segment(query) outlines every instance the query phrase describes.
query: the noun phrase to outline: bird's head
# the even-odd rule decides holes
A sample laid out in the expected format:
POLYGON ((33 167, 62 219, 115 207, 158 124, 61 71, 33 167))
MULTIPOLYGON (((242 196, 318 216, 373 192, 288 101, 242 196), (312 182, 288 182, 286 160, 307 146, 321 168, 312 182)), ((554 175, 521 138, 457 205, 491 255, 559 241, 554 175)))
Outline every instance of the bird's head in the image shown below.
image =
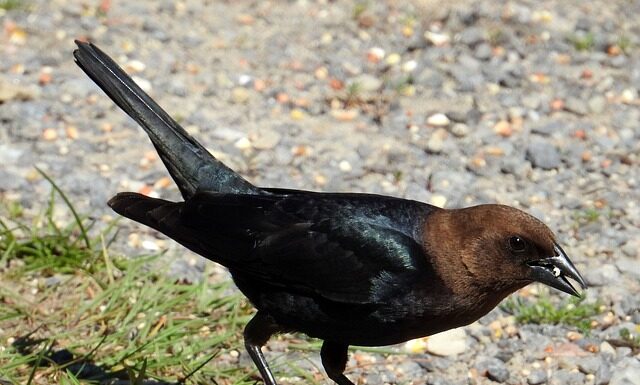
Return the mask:
POLYGON ((425 240, 429 247, 446 248, 447 260, 465 275, 479 279, 489 286, 493 285, 497 288, 511 288, 516 289, 532 282, 539 282, 575 296, 580 295, 567 278, 575 280, 582 288, 587 288, 584 280, 571 261, 557 242, 553 232, 538 219, 520 210, 505 205, 481 205, 462 209, 439 211, 426 227, 425 240), (435 234, 428 229, 429 225, 439 226, 446 236, 445 244, 429 238, 429 234, 435 234))

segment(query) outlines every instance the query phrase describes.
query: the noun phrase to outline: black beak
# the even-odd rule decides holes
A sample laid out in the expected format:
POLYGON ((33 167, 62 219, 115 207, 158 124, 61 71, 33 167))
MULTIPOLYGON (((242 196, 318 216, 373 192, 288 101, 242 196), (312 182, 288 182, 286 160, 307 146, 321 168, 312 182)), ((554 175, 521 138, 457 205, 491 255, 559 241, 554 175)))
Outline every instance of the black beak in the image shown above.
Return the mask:
POLYGON ((567 279, 567 277, 577 281, 583 289, 587 288, 586 283, 566 254, 559 245, 554 244, 554 256, 538 260, 528 262, 530 269, 530 278, 536 281, 547 285, 579 298, 580 295, 567 279))

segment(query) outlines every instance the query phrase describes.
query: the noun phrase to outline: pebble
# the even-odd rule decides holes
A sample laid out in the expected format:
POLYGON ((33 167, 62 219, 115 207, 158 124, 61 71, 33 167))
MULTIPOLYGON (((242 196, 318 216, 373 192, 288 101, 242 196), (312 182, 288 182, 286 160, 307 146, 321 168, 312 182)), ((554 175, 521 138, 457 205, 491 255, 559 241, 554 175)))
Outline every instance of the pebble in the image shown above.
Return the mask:
POLYGON ((431 353, 440 356, 452 356, 460 354, 466 351, 467 347, 467 336, 464 328, 457 328, 439 333, 431 336, 427 339, 426 350, 431 353))
POLYGON ((249 99, 250 97, 250 93, 248 89, 244 87, 234 87, 231 92, 231 98, 233 102, 238 104, 242 104, 246 103, 249 99))
POLYGON ((544 370, 536 369, 538 370, 533 370, 527 377, 527 383, 530 385, 538 385, 546 383, 548 379, 547 372, 544 370))
POLYGON ((556 148, 548 142, 538 141, 532 141, 527 147, 526 154, 526 158, 531 162, 533 167, 541 168, 547 170, 559 167, 561 162, 560 156, 556 148))
POLYGON ((493 51, 490 45, 486 43, 480 43, 476 48, 474 52, 474 55, 477 59, 485 61, 490 59, 493 55, 493 51))
POLYGON ((481 362, 477 365, 478 370, 482 373, 486 373, 486 376, 490 379, 497 382, 502 383, 508 380, 510 376, 510 374, 504 362, 496 358, 492 358, 481 362))
POLYGON ((268 150, 272 149, 277 146, 281 139, 281 134, 274 130, 260 130, 257 134, 251 141, 252 146, 257 149, 262 150, 268 150))
POLYGON ((432 153, 440 153, 444 148, 444 143, 443 139, 441 135, 435 135, 435 134, 430 136, 427 142, 427 150, 432 153))
POLYGON ((588 114, 588 105, 582 100, 577 98, 571 97, 566 100, 564 106, 565 109, 578 115, 584 115, 588 114))
POLYGON ((609 385, 640 385, 640 361, 636 358, 625 358, 619 362, 614 370, 610 380, 609 385))
POLYGON ((443 127, 447 126, 451 123, 449 119, 445 114, 441 113, 438 113, 431 115, 427 118, 426 123, 431 126, 438 127, 443 127))
POLYGON ((625 257, 621 257, 616 260, 615 264, 618 270, 624 274, 633 277, 636 281, 640 281, 640 260, 632 258, 625 257))
POLYGON ((460 138, 466 137, 470 132, 470 127, 463 123, 456 123, 450 129, 453 135, 460 138))
POLYGON ((424 35, 425 39, 436 47, 443 46, 449 43, 450 39, 450 37, 446 34, 429 31, 426 31, 424 35))
POLYGON ((382 80, 374 76, 367 74, 363 74, 353 78, 347 83, 347 87, 352 87, 357 86, 360 91, 365 92, 373 92, 378 90, 382 85, 382 80))
POLYGON ((345 172, 349 172, 353 169, 350 163, 346 160, 342 160, 341 162, 340 160, 339 167, 340 171, 345 172))

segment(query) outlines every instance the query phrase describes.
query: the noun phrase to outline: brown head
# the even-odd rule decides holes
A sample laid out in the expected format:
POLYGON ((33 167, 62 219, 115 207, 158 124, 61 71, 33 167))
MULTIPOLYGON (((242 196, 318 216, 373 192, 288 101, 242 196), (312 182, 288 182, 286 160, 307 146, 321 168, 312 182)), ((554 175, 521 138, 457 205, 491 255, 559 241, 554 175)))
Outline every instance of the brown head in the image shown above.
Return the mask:
POLYGON ((567 277, 576 280, 582 287, 586 287, 583 279, 564 252, 557 243, 553 232, 538 219, 520 210, 508 206, 491 204, 451 210, 439 210, 428 218, 425 228, 424 239, 426 248, 446 280, 459 289, 461 294, 480 289, 478 282, 487 290, 503 293, 503 297, 529 283, 537 281, 576 296, 579 294, 568 281, 567 277))

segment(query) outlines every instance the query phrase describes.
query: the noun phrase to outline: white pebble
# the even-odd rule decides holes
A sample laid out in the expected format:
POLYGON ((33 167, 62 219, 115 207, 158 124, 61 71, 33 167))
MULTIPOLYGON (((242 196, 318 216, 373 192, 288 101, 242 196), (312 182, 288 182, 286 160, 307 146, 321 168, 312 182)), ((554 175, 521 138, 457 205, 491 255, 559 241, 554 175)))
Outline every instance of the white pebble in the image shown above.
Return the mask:
POLYGON ((378 61, 382 60, 385 56, 386 54, 385 50, 379 47, 373 47, 368 51, 369 56, 377 60, 378 61))
POLYGON ((138 60, 130 60, 125 66, 133 72, 135 73, 144 71, 146 67, 146 65, 142 62, 138 60))
POLYGON ((449 119, 445 114, 441 113, 437 113, 432 115, 427 118, 427 124, 433 126, 438 127, 442 127, 446 126, 450 124, 450 120, 449 119))
POLYGON ((144 240, 141 244, 144 249, 152 251, 157 251, 160 249, 158 245, 154 241, 150 240, 144 240))
POLYGON ((417 62, 414 60, 410 60, 405 62, 404 62, 402 66, 402 70, 407 73, 412 72, 417 68, 417 62))
POLYGON ((437 194, 438 195, 433 195, 430 199, 430 204, 434 206, 442 208, 446 205, 447 201, 447 199, 445 196, 437 194))
POLYGON ((448 35, 440 33, 428 31, 424 34, 425 39, 431 43, 435 46, 441 46, 446 44, 449 43, 450 39, 448 35))
POLYGON ((242 137, 234 143, 234 146, 239 149, 242 150, 246 150, 251 148, 252 146, 251 142, 250 141, 247 137, 242 137))
POLYGON ((344 160, 342 160, 339 164, 339 169, 343 172, 348 172, 352 171, 352 167, 350 163, 348 161, 344 160))
POLYGON ((449 330, 430 336, 427 341, 426 348, 430 353, 441 356, 450 356, 462 353, 467 349, 467 335, 463 327, 449 330))

